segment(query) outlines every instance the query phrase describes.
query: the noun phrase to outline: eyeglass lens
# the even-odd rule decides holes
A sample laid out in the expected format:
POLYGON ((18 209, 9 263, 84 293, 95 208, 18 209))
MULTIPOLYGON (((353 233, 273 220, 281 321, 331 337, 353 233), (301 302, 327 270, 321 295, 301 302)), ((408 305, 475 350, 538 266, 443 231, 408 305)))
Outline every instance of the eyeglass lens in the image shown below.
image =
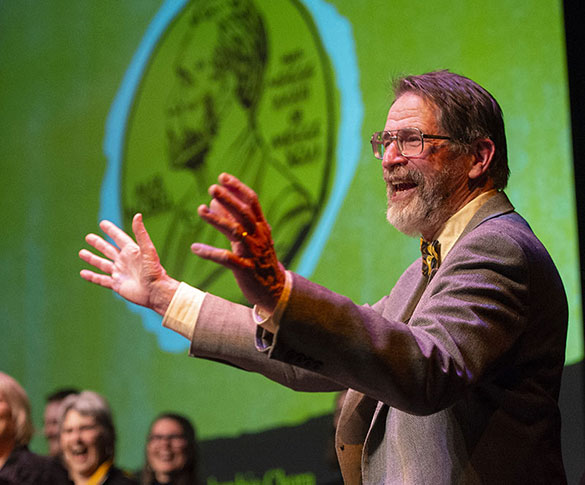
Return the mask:
POLYGON ((379 159, 383 159, 384 154, 386 147, 390 145, 392 141, 396 140, 397 146, 400 152, 404 156, 415 156, 420 154, 423 149, 423 137, 421 132, 414 128, 407 128, 394 131, 384 131, 374 133, 371 140, 374 156, 379 159))

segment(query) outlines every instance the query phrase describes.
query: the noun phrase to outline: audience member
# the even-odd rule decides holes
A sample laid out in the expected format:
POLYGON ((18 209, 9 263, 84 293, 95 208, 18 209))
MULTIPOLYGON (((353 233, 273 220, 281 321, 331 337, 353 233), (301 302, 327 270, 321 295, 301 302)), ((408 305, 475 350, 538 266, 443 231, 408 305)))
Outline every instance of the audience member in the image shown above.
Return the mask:
POLYGON ((14 485, 54 485, 62 483, 55 464, 49 458, 37 455, 28 450, 28 446, 34 431, 30 413, 30 404, 27 394, 17 381, 7 374, 0 372, 0 485, 14 485))
POLYGON ((137 483, 114 465, 116 435, 111 411, 109 405, 103 397, 93 391, 84 391, 78 394, 66 397, 61 404, 59 425, 60 435, 60 443, 63 462, 68 472, 70 480, 76 485, 96 484, 105 485, 131 485, 137 483))
POLYGON ((59 427, 59 411, 62 400, 72 394, 77 394, 79 391, 73 388, 63 388, 55 391, 47 396, 44 414, 44 424, 43 433, 47 441, 49 456, 58 456, 60 452, 59 427))
POLYGON ((172 413, 163 413, 154 420, 151 426, 147 437, 145 466, 142 472, 141 483, 145 485, 156 485, 161 484, 184 485, 198 484, 198 455, 196 435, 194 428, 190 421, 183 416, 172 413))

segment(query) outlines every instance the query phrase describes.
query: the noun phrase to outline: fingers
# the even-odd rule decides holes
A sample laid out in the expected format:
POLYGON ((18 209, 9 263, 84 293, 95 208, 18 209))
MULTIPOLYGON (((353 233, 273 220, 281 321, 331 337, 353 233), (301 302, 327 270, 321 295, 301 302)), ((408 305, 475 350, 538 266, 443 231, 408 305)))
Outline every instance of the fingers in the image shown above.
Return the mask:
POLYGON ((246 231, 243 225, 236 221, 225 209, 219 210, 220 204, 215 201, 215 198, 210 205, 210 209, 205 205, 200 205, 198 208, 198 215, 206 222, 211 225, 227 237, 232 242, 242 242, 245 237, 248 233, 253 234, 255 230, 246 231))
POLYGON ((108 258, 113 260, 118 254, 119 250, 101 237, 95 234, 89 234, 85 237, 85 241, 108 258))
POLYGON ((231 270, 246 269, 251 269, 255 265, 248 259, 243 258, 226 249, 220 249, 200 243, 195 243, 191 245, 191 251, 198 256, 204 259, 212 261, 221 265, 231 270))
POLYGON ((239 224, 237 221, 219 201, 215 199, 212 199, 209 205, 209 209, 213 212, 217 214, 218 216, 223 217, 227 219, 231 219, 234 223, 235 224, 239 224))
POLYGON ((114 265, 112 261, 100 257, 96 255, 85 249, 79 250, 79 257, 84 261, 107 274, 111 275, 114 270, 114 265))
POLYGON ((102 220, 99 225, 103 232, 112 238, 112 239, 121 250, 126 244, 134 243, 132 238, 121 229, 117 226, 111 222, 107 220, 102 220))
POLYGON ((220 183, 212 185, 209 189, 212 200, 208 207, 203 205, 198 208, 198 213, 202 219, 209 223, 227 237, 231 242, 241 242, 246 234, 254 234, 258 224, 265 221, 255 192, 236 178, 223 172, 218 179, 220 183))
POLYGON ((264 221, 264 218, 258 198, 257 194, 249 187, 232 175, 225 173, 221 173, 218 179, 222 187, 226 188, 230 194, 246 204, 248 208, 247 217, 255 221, 264 221))
POLYGON ((104 275, 95 273, 89 270, 84 269, 80 271, 80 276, 84 279, 92 283, 97 284, 106 288, 112 289, 113 282, 112 278, 108 275, 104 275))
POLYGON ((86 280, 108 288, 112 288, 113 281, 111 276, 115 269, 115 262, 119 258, 121 249, 131 245, 137 248, 134 240, 123 231, 110 221, 102 220, 99 225, 104 232, 114 240, 118 247, 115 246, 100 236, 92 233, 88 234, 85 238, 86 242, 106 257, 99 256, 86 249, 81 249, 78 254, 81 259, 106 274, 99 274, 89 270, 81 270, 80 275, 86 280))
MULTIPOLYGON (((213 198, 212 202, 215 201, 217 208, 217 204, 223 207, 226 213, 230 215, 232 219, 238 222, 238 226, 240 226, 246 231, 252 233, 254 231, 257 218, 247 202, 239 198, 228 189, 220 185, 212 185, 209 189, 209 193, 213 198)), ((225 221, 233 226, 233 224, 229 219, 225 221)), ((211 211, 215 208, 210 204, 211 211)))

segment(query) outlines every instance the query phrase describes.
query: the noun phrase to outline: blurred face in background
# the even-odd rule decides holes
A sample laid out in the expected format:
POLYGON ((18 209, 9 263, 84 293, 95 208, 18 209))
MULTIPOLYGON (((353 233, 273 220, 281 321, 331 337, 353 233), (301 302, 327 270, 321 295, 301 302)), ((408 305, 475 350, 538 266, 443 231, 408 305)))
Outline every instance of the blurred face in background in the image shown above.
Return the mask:
POLYGON ((185 467, 187 460, 187 441, 180 423, 171 418, 161 418, 152 425, 148 439, 146 453, 148 462, 154 473, 156 478, 159 483, 169 483, 175 473, 179 472, 185 467))
POLYGON ((81 414, 72 408, 65 415, 61 429, 60 438, 63 460, 71 478, 75 481, 88 479, 106 459, 106 454, 104 448, 104 431, 93 416, 81 414))
POLYGON ((0 391, 0 444, 5 445, 15 441, 16 437, 16 432, 12 413, 11 408, 9 404, 2 393, 0 391))
POLYGON ((58 455, 60 451, 59 428, 59 408, 62 401, 51 401, 46 404, 44 415, 44 425, 43 432, 48 444, 48 452, 50 456, 54 456, 58 455))

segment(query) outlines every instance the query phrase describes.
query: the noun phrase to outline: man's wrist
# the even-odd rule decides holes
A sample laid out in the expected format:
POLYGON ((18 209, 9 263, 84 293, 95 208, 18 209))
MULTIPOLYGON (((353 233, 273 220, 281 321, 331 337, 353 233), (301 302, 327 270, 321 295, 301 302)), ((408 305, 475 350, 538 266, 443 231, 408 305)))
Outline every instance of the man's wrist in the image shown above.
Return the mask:
POLYGON ((258 304, 253 307, 253 316, 256 323, 264 329, 272 333, 276 333, 283 313, 289 299, 292 288, 292 276, 289 271, 285 271, 284 285, 282 285, 282 289, 279 293, 279 298, 274 308, 270 312, 258 304))
POLYGON ((173 297, 179 286, 180 282, 166 275, 161 278, 153 285, 151 293, 151 308, 162 316, 164 316, 173 297))
POLYGON ((276 273, 276 278, 275 276, 274 281, 270 286, 269 291, 270 297, 262 301, 258 301, 254 304, 265 314, 272 314, 275 310, 282 296, 286 283, 286 270, 282 264, 278 262, 279 269, 276 273))

